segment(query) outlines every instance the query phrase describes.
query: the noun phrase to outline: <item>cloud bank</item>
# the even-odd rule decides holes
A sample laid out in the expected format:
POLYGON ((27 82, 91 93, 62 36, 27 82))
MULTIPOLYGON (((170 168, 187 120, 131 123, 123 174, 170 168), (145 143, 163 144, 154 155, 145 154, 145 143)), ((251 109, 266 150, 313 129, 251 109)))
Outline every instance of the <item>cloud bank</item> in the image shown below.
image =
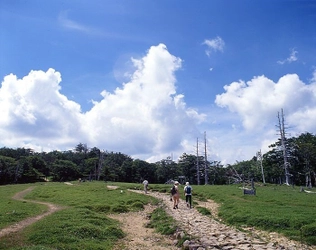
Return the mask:
POLYGON ((175 160, 184 153, 194 154, 197 136, 203 142, 203 132, 207 131, 208 159, 220 161, 224 164, 252 158, 258 150, 267 151, 269 145, 277 140, 277 113, 284 108, 286 121, 293 136, 306 131, 316 133, 316 70, 309 83, 305 83, 295 74, 283 75, 276 83, 265 76, 257 76, 247 82, 242 80, 225 85, 223 93, 215 96, 215 107, 211 98, 209 110, 204 106, 205 114, 191 107, 187 107, 184 95, 177 92, 176 72, 181 68, 182 60, 169 53, 164 43, 151 47, 143 57, 131 60, 135 68, 134 72, 129 72, 130 79, 111 92, 100 89, 102 100, 93 102, 93 106, 88 112, 82 112, 80 105, 61 94, 62 82, 61 74, 53 69, 49 69, 45 72, 40 70, 33 70, 26 76, 19 79, 13 73, 4 77, 0 90, 0 146, 32 148, 37 151, 66 150, 72 149, 79 143, 85 143, 90 147, 97 147, 104 150, 124 153, 136 158, 154 162, 173 155, 175 160))
MULTIPOLYGON (((242 137, 252 135, 253 141, 257 141, 261 144, 258 150, 263 147, 266 152, 269 144, 276 141, 278 137, 276 125, 278 124, 277 113, 283 109, 285 113, 285 119, 289 129, 290 136, 295 136, 302 133, 308 132, 315 133, 316 131, 315 125, 316 121, 316 83, 314 77, 308 85, 300 80, 298 75, 294 74, 288 74, 281 77, 276 83, 264 76, 258 76, 247 82, 241 81, 232 83, 224 86, 225 93, 220 94, 216 96, 215 103, 220 107, 225 108, 239 117, 242 124, 242 137)), ((255 144, 249 140, 246 142, 253 146, 255 144)), ((236 134, 237 138, 240 135, 236 134)))
POLYGON ((2 118, 0 122, 1 140, 2 146, 13 147, 29 147, 39 150, 49 151, 54 149, 65 150, 73 148, 80 142, 106 150, 121 152, 148 160, 160 160, 175 152, 185 152, 186 142, 196 138, 198 132, 196 125, 203 121, 204 115, 191 108, 186 107, 183 95, 177 94, 175 73, 181 66, 181 59, 170 54, 165 45, 152 46, 143 58, 132 60, 136 69, 130 80, 112 93, 103 90, 101 94, 103 98, 98 102, 94 102, 94 106, 87 113, 82 113, 79 104, 72 101, 60 93, 61 85, 61 74, 53 69, 46 71, 31 71, 28 75, 21 79, 12 74, 5 77, 0 90, 0 110, 2 118))

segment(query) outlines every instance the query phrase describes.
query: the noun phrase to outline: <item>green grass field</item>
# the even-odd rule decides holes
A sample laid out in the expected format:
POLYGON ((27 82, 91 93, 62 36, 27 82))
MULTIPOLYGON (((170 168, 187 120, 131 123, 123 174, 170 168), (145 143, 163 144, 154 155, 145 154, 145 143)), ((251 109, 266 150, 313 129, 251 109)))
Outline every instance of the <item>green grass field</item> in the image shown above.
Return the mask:
MULTIPOLYGON (((193 186, 193 201, 201 204, 208 199, 214 200, 221 205, 219 211, 219 216, 228 224, 240 227, 246 226, 247 227, 251 226, 263 230, 277 232, 282 234, 289 238, 312 245, 316 245, 316 193, 310 193, 300 192, 300 187, 295 187, 283 185, 269 185, 263 186, 257 185, 256 188, 257 195, 243 195, 242 185, 202 185, 200 186, 193 186)), ((151 189, 162 192, 168 192, 171 187, 164 185, 151 185, 151 189)), ((207 212, 200 206, 199 211, 207 216, 207 212)), ((316 192, 315 187, 311 192, 316 192)))
MULTIPOLYGON (((157 200, 147 195, 142 195, 127 191, 128 188, 142 189, 142 184, 120 183, 90 182, 79 183, 75 182, 71 186, 60 183, 42 183, 32 184, 37 187, 24 198, 50 202, 67 207, 41 220, 18 233, 3 237, 0 241, 0 249, 22 249, 35 250, 40 249, 44 250, 61 249, 111 249, 117 240, 125 236, 117 222, 109 218, 106 214, 141 210, 147 203, 158 204, 157 200), (116 190, 108 189, 106 185, 115 185, 120 187, 116 190)), ((207 199, 212 199, 221 204, 219 215, 227 223, 237 226, 252 226, 269 231, 275 231, 283 234, 290 238, 316 246, 316 194, 308 194, 300 191, 300 187, 276 186, 257 186, 257 196, 244 195, 239 185, 228 185, 226 186, 193 186, 193 201, 201 204, 207 199)), ((14 194, 27 188, 32 185, 9 185, 0 187, 0 228, 46 210, 45 206, 10 199, 14 194)), ((174 225, 163 211, 156 210, 152 216, 152 222, 148 225, 155 228, 159 233, 171 234, 175 229, 167 225, 174 225)), ((154 184, 149 187, 152 191, 169 192, 171 186, 154 184)))
POLYGON ((219 216, 228 224, 239 226, 251 226, 268 231, 279 232, 292 239, 305 242, 309 244, 316 245, 316 193, 308 194, 300 191, 300 187, 278 186, 272 185, 256 187, 257 196, 248 195, 244 195, 239 186, 233 185, 227 186, 199 186, 195 187, 197 196, 202 199, 209 198, 214 200, 221 205, 219 212, 219 216))

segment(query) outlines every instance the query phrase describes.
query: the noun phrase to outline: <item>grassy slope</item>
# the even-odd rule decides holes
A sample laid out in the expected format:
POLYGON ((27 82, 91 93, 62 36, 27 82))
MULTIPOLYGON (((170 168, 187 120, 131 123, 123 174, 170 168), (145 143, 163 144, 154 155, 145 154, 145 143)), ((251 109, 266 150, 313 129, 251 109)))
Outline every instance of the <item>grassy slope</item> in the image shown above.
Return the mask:
MULTIPOLYGON (((148 196, 139 195, 125 190, 121 193, 121 188, 116 190, 107 189, 105 182, 86 182, 79 185, 76 183, 72 186, 61 183, 57 183, 35 184, 38 186, 28 195, 24 198, 50 202, 66 206, 66 209, 59 211, 35 223, 24 230, 14 239, 10 236, 1 239, 0 245, 0 249, 77 249, 111 249, 116 240, 125 236, 117 222, 107 217, 106 214, 111 213, 133 211, 142 209, 144 204, 151 203, 157 203, 157 200, 148 196)), ((8 195, 12 195, 17 191, 21 191, 27 187, 13 190, 8 195)), ((16 204, 16 208, 21 205, 16 204)))
POLYGON ((230 185, 228 186, 215 186, 195 187, 198 197, 215 199, 221 206, 219 214, 227 223, 239 226, 245 225, 252 226, 269 231, 274 231, 279 232, 289 237, 298 241, 302 240, 314 245, 316 245, 316 194, 308 194, 300 191, 299 187, 280 186, 272 185, 256 187, 257 196, 244 195, 239 185, 230 185))
POLYGON ((31 185, 8 185, 4 186, 0 186, 0 229, 6 226, 22 220, 26 218, 40 213, 47 210, 46 206, 35 204, 24 202, 13 200, 12 198, 15 194, 28 188, 31 185))
MULTIPOLYGON (((141 184, 92 182, 85 182, 71 186, 60 183, 36 184, 38 186, 25 198, 41 200, 67 206, 65 210, 60 211, 38 222, 24 230, 18 242, 13 242, 3 238, 0 243, 0 248, 12 249, 20 244, 32 246, 28 248, 24 247, 15 249, 77 249, 110 249, 116 240, 124 236, 117 223, 105 215, 111 212, 121 212, 141 209, 143 205, 149 202, 158 203, 155 199, 151 197, 128 192, 126 188, 142 188, 141 184), (116 185, 120 188, 116 190, 106 189, 106 185, 116 185)), ((210 198, 221 204, 220 215, 226 222, 238 226, 245 225, 282 233, 289 237, 316 245, 316 194, 301 193, 299 187, 275 186, 257 186, 257 196, 244 195, 238 185, 228 185, 226 186, 193 186, 193 200, 203 200, 210 198)), ((21 202, 12 204, 9 198, 16 192, 26 189, 27 185, 18 185, 1 187, 5 192, 0 196, 2 208, 8 211, 21 206, 21 202)), ((37 205, 23 203, 21 212, 24 216, 38 212, 41 208, 37 205), (30 207, 36 210, 30 211, 30 207)), ((151 190, 169 193, 170 185, 160 185, 150 185, 151 190)), ((8 220, 9 214, 1 213, 1 219, 8 220)))
MULTIPOLYGON (((193 202, 200 201, 204 201, 207 199, 213 199, 220 205, 219 216, 228 224, 239 226, 253 226, 263 230, 279 232, 292 239, 304 242, 312 245, 316 245, 316 193, 309 194, 304 192, 300 192, 300 187, 295 187, 283 185, 276 185, 256 186, 257 196, 247 195, 243 195, 242 185, 203 185, 199 186, 193 185, 193 202)), ((152 190, 163 192, 169 192, 171 185, 149 185, 152 190)), ((312 191, 316 192, 315 187, 312 191)))

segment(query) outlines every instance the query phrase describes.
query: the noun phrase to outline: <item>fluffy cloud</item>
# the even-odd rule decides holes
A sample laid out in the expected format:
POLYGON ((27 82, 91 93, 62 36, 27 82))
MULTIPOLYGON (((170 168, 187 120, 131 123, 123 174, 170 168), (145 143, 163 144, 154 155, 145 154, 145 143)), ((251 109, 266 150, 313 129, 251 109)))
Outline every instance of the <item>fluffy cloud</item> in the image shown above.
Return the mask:
POLYGON ((266 148, 271 142, 276 141, 276 125, 278 124, 277 113, 282 109, 284 110, 286 123, 291 129, 293 136, 307 131, 312 133, 316 132, 315 126, 316 118, 316 83, 314 77, 309 84, 302 82, 296 74, 289 74, 281 77, 276 83, 264 76, 255 77, 251 81, 245 82, 244 81, 234 82, 229 85, 224 86, 225 93, 216 96, 215 102, 219 107, 226 108, 231 112, 236 113, 241 120, 246 132, 256 134, 256 139, 260 138, 261 146, 266 148))
POLYGON ((0 146, 32 148, 37 151, 64 150, 72 149, 79 143, 87 143, 88 147, 97 147, 104 150, 119 151, 134 157, 150 161, 157 161, 173 154, 175 160, 183 153, 195 154, 194 147, 198 136, 203 144, 203 132, 207 131, 208 158, 226 163, 233 163, 237 160, 248 160, 259 150, 266 151, 268 145, 277 140, 276 130, 277 114, 283 107, 286 117, 286 121, 291 129, 290 134, 306 132, 315 133, 316 113, 316 70, 308 84, 301 81, 296 74, 289 74, 282 77, 276 82, 264 76, 255 77, 248 82, 240 81, 224 86, 225 92, 216 96, 215 107, 204 108, 208 115, 202 114, 197 110, 186 105, 184 95, 177 93, 175 72, 181 68, 182 60, 169 53, 165 45, 161 44, 149 49, 144 57, 131 59, 134 66, 134 72, 129 72, 129 79, 114 91, 100 90, 102 99, 93 103, 93 107, 85 113, 81 111, 80 105, 61 94, 61 74, 53 69, 45 71, 33 71, 19 80, 13 73, 5 77, 0 88, 0 146))
POLYGON ((21 79, 17 79, 15 75, 11 74, 5 77, 0 90, 0 108, 1 118, 0 122, 1 136, 1 143, 5 146, 12 146, 33 145, 33 147, 41 147, 43 143, 55 147, 76 142, 72 137, 80 131, 80 127, 76 126, 81 122, 80 106, 59 93, 61 77, 59 73, 50 68, 47 72, 39 71, 31 71, 28 75, 21 79))
POLYGON ((117 88, 114 93, 103 92, 103 100, 96 102, 91 110, 85 114, 86 122, 86 132, 90 134, 93 144, 100 144, 100 137, 108 141, 108 145, 113 149, 122 149, 123 152, 129 152, 134 155, 143 152, 149 155, 153 155, 170 153, 175 149, 179 148, 186 135, 191 135, 196 131, 195 124, 204 116, 187 108, 182 95, 177 95, 176 93, 174 72, 181 67, 181 60, 171 55, 163 44, 158 45, 150 48, 147 55, 140 59, 133 59, 134 64, 137 69, 132 76, 130 81, 121 88, 117 88))
POLYGON ((181 66, 181 59, 170 54, 164 44, 149 48, 147 55, 139 59, 132 59, 136 69, 130 80, 112 93, 102 91, 102 101, 94 102, 94 106, 86 113, 81 112, 80 105, 68 99, 60 93, 61 74, 53 69, 46 71, 31 71, 26 77, 19 79, 12 74, 4 78, 0 92, 0 110, 2 118, 0 123, 2 146, 16 147, 21 146, 29 146, 37 150, 42 149, 46 151, 57 149, 65 150, 73 147, 80 142, 107 150, 119 151, 133 156, 137 156, 143 159, 159 160, 175 152, 183 153, 186 141, 196 137, 197 132, 196 124, 204 120, 204 115, 191 108, 187 108, 183 96, 176 93, 176 82, 175 73, 181 66))

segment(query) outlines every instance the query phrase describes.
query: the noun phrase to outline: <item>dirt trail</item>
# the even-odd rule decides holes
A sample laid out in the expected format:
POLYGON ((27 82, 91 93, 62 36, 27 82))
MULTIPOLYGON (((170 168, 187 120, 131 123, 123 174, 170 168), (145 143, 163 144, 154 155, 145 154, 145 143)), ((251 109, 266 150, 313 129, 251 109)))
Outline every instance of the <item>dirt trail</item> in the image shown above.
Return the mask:
POLYGON ((146 224, 150 221, 148 215, 157 207, 149 205, 146 205, 144 211, 126 213, 120 214, 113 214, 108 217, 118 220, 121 224, 122 230, 126 233, 126 237, 118 241, 114 249, 115 250, 139 250, 143 249, 166 250, 174 250, 178 249, 174 244, 172 237, 168 237, 154 232, 154 229, 146 228, 146 224))
POLYGON ((46 205, 49 209, 47 211, 39 215, 32 217, 27 218, 21 221, 7 227, 0 230, 0 238, 11 233, 17 232, 43 218, 59 210, 63 209, 63 207, 50 203, 23 199, 26 194, 32 191, 35 187, 30 187, 18 193, 13 196, 12 198, 16 200, 35 203, 38 204, 46 205))
MULTIPOLYGON (((222 224, 220 220, 217 216, 218 205, 214 202, 210 200, 206 202, 200 202, 199 206, 204 207, 212 211, 212 218, 200 214, 195 208, 189 209, 183 200, 180 200, 179 209, 174 210, 168 194, 155 192, 148 192, 148 194, 161 200, 165 206, 166 212, 176 220, 180 231, 186 232, 194 241, 194 243, 190 242, 190 249, 205 249, 245 249, 257 250, 261 249, 272 250, 315 250, 315 247, 309 247, 288 239, 275 233, 269 233, 251 228, 244 229, 248 232, 242 232, 232 227, 222 224)), ((140 250, 144 249, 167 250, 176 250, 175 242, 172 237, 163 236, 154 232, 154 230, 146 227, 146 225, 149 221, 149 214, 157 207, 150 205, 146 205, 144 210, 142 211, 110 215, 111 218, 118 220, 127 236, 116 244, 114 250, 140 250)), ((14 195, 12 199, 46 205, 48 207, 47 211, 37 216, 31 217, 0 230, 0 238, 11 233, 17 232, 37 221, 63 208, 51 203, 22 199, 26 194, 32 191, 35 187, 31 187, 14 195)), ((131 191, 144 194, 144 192, 139 190, 129 190, 131 191)), ((116 189, 116 186, 108 186, 109 189, 116 189)))
MULTIPOLYGON (((174 210, 171 202, 169 194, 153 192, 149 192, 148 194, 162 200, 166 207, 166 212, 176 220, 179 226, 180 231, 183 230, 194 240, 191 243, 189 240, 190 249, 197 249, 199 246, 202 249, 243 249, 260 250, 264 249, 269 250, 315 250, 316 248, 307 246, 289 239, 276 233, 269 233, 264 231, 256 230, 252 228, 245 228, 243 232, 227 225, 223 224, 217 216, 218 205, 214 202, 210 200, 206 202, 200 202, 199 206, 204 207, 212 211, 212 218, 202 215, 194 208, 191 209, 187 208, 185 203, 182 199, 179 205, 179 209, 174 210)), ((140 193, 144 193, 143 191, 133 190, 129 190, 140 193)), ((145 248, 127 248, 130 249, 147 249, 145 248)))

